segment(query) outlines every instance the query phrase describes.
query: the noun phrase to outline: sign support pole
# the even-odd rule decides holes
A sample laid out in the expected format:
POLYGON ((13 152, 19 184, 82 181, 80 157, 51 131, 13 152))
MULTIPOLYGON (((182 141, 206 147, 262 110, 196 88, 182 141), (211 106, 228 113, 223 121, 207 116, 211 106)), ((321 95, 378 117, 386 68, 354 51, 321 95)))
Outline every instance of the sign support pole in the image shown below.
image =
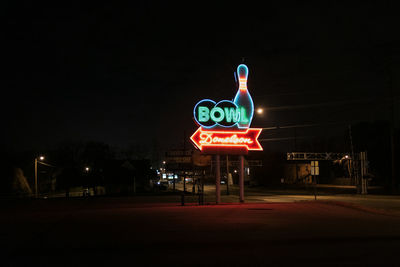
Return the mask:
POLYGON ((241 203, 244 203, 244 157, 245 156, 241 155, 239 157, 240 162, 239 175, 239 198, 241 203))
POLYGON ((215 156, 216 160, 216 204, 219 204, 221 199, 220 198, 220 166, 220 155, 217 155, 215 156))
POLYGON ((228 157, 230 156, 226 155, 226 173, 227 171, 226 177, 227 193, 228 196, 229 194, 229 159, 228 157))

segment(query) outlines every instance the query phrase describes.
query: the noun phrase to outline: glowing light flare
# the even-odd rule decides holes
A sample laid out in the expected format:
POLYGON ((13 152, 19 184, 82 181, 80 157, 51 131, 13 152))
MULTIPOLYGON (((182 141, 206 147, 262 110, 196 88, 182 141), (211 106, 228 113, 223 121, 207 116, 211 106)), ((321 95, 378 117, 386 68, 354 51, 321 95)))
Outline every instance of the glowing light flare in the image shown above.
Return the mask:
POLYGON ((197 147, 201 150, 207 147, 235 148, 243 148, 247 150, 256 150, 261 151, 263 150, 260 144, 257 140, 260 134, 262 129, 258 128, 249 128, 244 131, 219 131, 205 130, 199 127, 196 131, 190 138, 195 145, 197 147))

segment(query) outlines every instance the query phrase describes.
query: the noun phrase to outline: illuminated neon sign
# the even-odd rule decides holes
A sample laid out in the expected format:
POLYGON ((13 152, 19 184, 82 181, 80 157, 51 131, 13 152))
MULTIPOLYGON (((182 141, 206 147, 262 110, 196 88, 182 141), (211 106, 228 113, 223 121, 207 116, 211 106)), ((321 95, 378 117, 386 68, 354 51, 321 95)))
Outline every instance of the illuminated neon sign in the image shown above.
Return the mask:
POLYGON ((190 138, 197 148, 201 150, 213 148, 217 147, 242 148, 246 150, 256 150, 260 151, 263 149, 257 139, 260 134, 262 129, 256 128, 250 128, 243 131, 223 131, 203 130, 201 126, 197 130, 190 138))
POLYGON ((216 103, 215 101, 208 99, 203 99, 196 104, 193 112, 194 114, 194 118, 198 125, 206 129, 223 128, 235 128, 244 129, 249 128, 254 114, 254 106, 253 101, 248 91, 247 87, 248 69, 246 65, 242 64, 238 66, 237 70, 239 81, 239 89, 233 101, 227 100, 223 100, 216 103))
POLYGON ((197 103, 194 109, 194 117, 197 123, 205 128, 213 128, 217 126, 226 127, 233 127, 239 123, 243 125, 248 124, 250 121, 247 115, 247 111, 244 106, 238 107, 233 101, 223 100, 217 103, 216 104, 214 100, 204 99, 197 103))
POLYGON ((202 151, 214 153, 224 150, 235 151, 240 154, 246 153, 250 150, 263 150, 257 139, 261 132, 261 129, 249 128, 254 114, 254 104, 247 87, 248 69, 246 65, 240 64, 237 69, 239 87, 233 101, 228 100, 224 100, 217 102, 210 99, 203 99, 196 104, 193 111, 195 121, 200 126, 194 134, 190 138, 196 147, 202 151))

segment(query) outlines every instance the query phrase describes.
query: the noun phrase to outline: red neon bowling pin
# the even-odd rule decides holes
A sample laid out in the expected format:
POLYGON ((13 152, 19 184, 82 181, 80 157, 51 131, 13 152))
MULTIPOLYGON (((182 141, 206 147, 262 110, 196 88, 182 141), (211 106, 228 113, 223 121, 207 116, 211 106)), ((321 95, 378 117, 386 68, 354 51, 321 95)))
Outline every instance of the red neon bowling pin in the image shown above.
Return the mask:
POLYGON ((234 103, 239 107, 240 111, 240 119, 238 123, 238 128, 249 128, 254 112, 254 104, 251 96, 247 88, 248 69, 246 65, 242 64, 237 67, 237 73, 239 80, 239 88, 237 93, 234 99, 234 103))

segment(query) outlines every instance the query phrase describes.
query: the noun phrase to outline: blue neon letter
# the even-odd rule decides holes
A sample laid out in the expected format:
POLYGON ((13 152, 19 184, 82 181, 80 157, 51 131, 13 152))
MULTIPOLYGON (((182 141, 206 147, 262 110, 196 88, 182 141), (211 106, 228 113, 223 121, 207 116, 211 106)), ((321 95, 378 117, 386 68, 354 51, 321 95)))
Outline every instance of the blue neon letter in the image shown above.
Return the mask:
POLYGON ((240 122, 241 124, 245 124, 249 122, 249 118, 248 120, 246 113, 246 108, 244 107, 240 107, 240 112, 241 110, 240 117, 240 122))
POLYGON ((225 112, 225 117, 227 122, 229 123, 233 121, 234 123, 238 122, 240 118, 240 110, 236 108, 230 107, 231 108, 226 107, 224 108, 225 112))
POLYGON ((198 109, 198 118, 199 122, 206 122, 208 121, 210 117, 209 116, 209 110, 208 108, 203 106, 199 106, 198 109))
POLYGON ((218 107, 214 107, 211 111, 210 115, 212 120, 215 122, 219 122, 223 120, 224 118, 224 112, 222 108, 218 107), (215 113, 219 113, 219 116, 217 117, 216 118, 215 113))

